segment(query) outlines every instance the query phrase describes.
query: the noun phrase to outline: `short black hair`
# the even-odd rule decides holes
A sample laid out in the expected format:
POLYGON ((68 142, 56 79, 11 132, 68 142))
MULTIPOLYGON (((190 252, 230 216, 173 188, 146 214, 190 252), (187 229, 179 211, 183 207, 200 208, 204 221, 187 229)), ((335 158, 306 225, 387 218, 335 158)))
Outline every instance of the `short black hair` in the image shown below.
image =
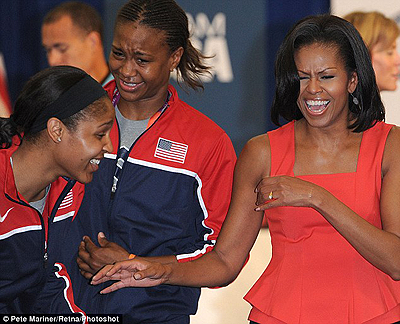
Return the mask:
POLYGON ((47 24, 56 22, 64 16, 70 16, 73 23, 75 25, 87 33, 87 34, 93 31, 99 32, 102 42, 103 40, 103 24, 102 19, 98 11, 93 7, 89 4, 77 1, 67 1, 69 2, 64 2, 49 11, 45 16, 43 20, 43 24, 47 24))

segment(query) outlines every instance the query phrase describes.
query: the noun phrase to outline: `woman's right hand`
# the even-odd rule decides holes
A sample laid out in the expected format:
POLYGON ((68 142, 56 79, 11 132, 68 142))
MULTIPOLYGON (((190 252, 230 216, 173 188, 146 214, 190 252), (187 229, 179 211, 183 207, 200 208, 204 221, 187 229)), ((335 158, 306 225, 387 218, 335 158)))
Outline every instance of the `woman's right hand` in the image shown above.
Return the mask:
POLYGON ((95 285, 111 280, 117 281, 110 286, 100 291, 101 294, 105 294, 126 287, 150 287, 159 285, 164 283, 168 280, 168 276, 171 272, 171 267, 167 264, 145 261, 143 258, 137 257, 135 259, 117 262, 112 265, 105 265, 92 279, 90 284, 95 285))

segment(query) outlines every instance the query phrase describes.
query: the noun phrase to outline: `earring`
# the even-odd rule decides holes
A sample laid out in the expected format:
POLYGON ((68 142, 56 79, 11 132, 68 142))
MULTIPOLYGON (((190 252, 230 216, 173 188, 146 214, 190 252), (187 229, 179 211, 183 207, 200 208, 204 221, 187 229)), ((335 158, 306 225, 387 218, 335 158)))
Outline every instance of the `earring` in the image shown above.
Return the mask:
POLYGON ((355 105, 359 105, 359 101, 358 100, 353 94, 354 93, 350 93, 350 94, 352 98, 352 100, 355 105))
POLYGON ((61 138, 59 136, 57 140, 59 142, 61 142, 61 138))
POLYGON ((362 108, 359 101, 353 94, 354 93, 349 93, 352 99, 354 105, 350 105, 350 110, 354 113, 359 114, 357 113, 361 112, 362 108))

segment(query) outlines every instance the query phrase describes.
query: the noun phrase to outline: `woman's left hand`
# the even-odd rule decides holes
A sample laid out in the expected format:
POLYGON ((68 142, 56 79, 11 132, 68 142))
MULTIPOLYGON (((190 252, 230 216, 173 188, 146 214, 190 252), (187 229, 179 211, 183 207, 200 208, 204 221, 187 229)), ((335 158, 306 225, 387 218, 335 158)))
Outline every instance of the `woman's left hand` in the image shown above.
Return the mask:
POLYGON ((262 179, 259 183, 256 188, 257 195, 256 210, 265 210, 280 206, 307 207, 313 207, 317 192, 321 190, 322 188, 312 183, 295 177, 287 176, 275 176, 273 177, 267 177, 262 179))
POLYGON ((107 265, 95 274, 91 280, 91 285, 96 285, 111 280, 117 281, 101 291, 100 294, 105 294, 126 287, 150 287, 159 285, 164 283, 168 278, 170 271, 169 265, 153 262, 146 261, 145 258, 136 257, 135 259, 117 262, 112 265, 107 265))

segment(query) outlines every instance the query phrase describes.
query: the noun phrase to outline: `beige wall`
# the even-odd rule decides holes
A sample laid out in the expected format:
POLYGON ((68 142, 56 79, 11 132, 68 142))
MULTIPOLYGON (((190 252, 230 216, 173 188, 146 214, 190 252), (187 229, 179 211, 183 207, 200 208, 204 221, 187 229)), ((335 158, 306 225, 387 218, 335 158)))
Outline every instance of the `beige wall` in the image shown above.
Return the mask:
POLYGON ((271 249, 270 238, 268 229, 261 229, 256 242, 251 252, 249 263, 244 268, 235 281, 230 285, 224 288, 214 289, 203 288, 199 304, 199 309, 196 315, 191 317, 191 324, 244 324, 248 323, 247 317, 250 311, 251 307, 243 298, 243 297, 259 277, 265 269, 271 258, 271 249))

